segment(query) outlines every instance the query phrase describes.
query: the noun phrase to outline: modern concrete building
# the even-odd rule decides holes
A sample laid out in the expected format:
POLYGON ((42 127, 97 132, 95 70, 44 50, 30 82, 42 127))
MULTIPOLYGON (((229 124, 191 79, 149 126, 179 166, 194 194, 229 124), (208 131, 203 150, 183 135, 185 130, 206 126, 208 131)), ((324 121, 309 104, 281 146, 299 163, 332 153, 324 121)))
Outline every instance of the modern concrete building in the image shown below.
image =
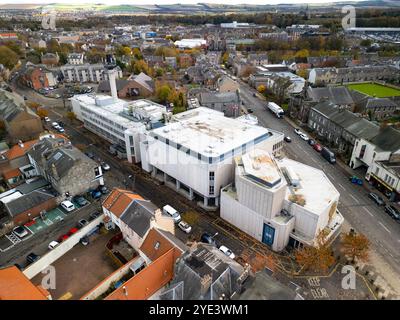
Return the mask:
POLYGON ((235 158, 235 181, 221 190, 221 217, 258 240, 270 246, 275 251, 281 251, 288 245, 295 247, 306 245, 315 245, 315 238, 323 231, 327 236, 326 240, 332 240, 338 235, 343 218, 337 210, 339 198, 339 193, 322 171, 286 158, 279 160, 263 150, 255 149, 235 158))
POLYGON ((85 128, 100 136, 108 141, 125 149, 128 161, 136 163, 141 161, 139 142, 144 137, 141 137, 146 131, 163 125, 160 121, 162 120, 166 111, 166 107, 148 100, 137 100, 128 102, 120 99, 104 95, 76 95, 71 100, 72 108, 78 119, 84 123, 85 128))
MULTIPOLYGON (((103 80, 109 80, 108 74, 105 70, 105 66, 101 63, 95 64, 91 64, 88 63, 84 64, 67 64, 60 67, 60 69, 64 77, 64 81, 69 82, 80 82, 85 83, 89 82, 94 83, 98 83, 103 80)), ((117 77, 122 79, 122 70, 117 66, 117 77)))
POLYGON ((173 116, 170 122, 163 127, 148 132, 147 139, 141 142, 142 168, 160 180, 164 181, 166 185, 172 187, 192 200, 198 200, 200 205, 204 207, 219 207, 220 189, 233 182, 234 168, 234 157, 242 155, 256 147, 278 155, 283 145, 283 134, 275 131, 226 117, 220 112, 204 107, 200 107, 173 116), (142 157, 146 153, 146 158, 142 157))

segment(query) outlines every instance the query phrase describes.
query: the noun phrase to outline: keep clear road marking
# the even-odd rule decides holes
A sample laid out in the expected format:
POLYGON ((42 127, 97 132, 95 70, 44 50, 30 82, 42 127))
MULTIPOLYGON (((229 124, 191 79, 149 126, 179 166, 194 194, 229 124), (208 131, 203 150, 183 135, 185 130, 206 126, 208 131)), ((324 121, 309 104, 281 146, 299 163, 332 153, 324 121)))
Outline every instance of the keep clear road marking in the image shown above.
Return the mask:
POLYGON ((354 197, 354 196, 350 194, 350 198, 351 197, 358 203, 359 203, 358 199, 354 197))
POLYGON ((383 223, 379 222, 379 223, 388 233, 392 233, 391 232, 383 223))
POLYGON ((372 217, 373 217, 373 215, 368 209, 364 207, 364 210, 367 211, 368 214, 372 217))

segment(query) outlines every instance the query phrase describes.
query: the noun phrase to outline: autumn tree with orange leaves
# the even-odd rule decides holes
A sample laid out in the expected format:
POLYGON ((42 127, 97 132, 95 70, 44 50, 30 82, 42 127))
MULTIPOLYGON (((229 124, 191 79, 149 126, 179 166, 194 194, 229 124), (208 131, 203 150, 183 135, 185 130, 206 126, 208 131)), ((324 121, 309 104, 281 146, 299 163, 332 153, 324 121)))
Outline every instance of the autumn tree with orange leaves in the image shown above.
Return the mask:
POLYGON ((296 260, 299 265, 302 266, 303 271, 307 271, 320 272, 326 273, 329 269, 335 262, 335 260, 332 249, 326 242, 326 237, 322 231, 317 237, 316 246, 305 246, 301 248, 296 250, 295 255, 296 260))
POLYGON ((343 235, 342 240, 342 250, 344 254, 352 259, 353 263, 356 259, 360 261, 367 261, 369 257, 369 249, 370 243, 366 236, 362 234, 358 234, 351 230, 349 233, 343 235))

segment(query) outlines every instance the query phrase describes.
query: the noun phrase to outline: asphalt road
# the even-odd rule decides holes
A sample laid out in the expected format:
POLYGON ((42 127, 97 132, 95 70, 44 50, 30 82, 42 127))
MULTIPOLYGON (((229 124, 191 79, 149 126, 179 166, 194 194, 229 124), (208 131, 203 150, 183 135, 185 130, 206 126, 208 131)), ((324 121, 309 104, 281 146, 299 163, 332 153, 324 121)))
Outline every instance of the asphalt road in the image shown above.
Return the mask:
POLYGON ((373 201, 369 199, 365 188, 352 184, 349 180, 349 175, 342 170, 338 164, 334 165, 329 164, 324 158, 303 140, 294 133, 294 128, 284 119, 279 119, 270 112, 265 109, 266 102, 252 95, 257 91, 250 88, 245 84, 241 82, 241 95, 246 107, 251 108, 255 116, 257 116, 260 125, 282 132, 292 138, 292 143, 285 143, 285 151, 288 156, 298 161, 323 170, 340 193, 340 200, 338 208, 346 220, 358 231, 366 235, 369 239, 373 247, 386 261, 396 272, 400 274, 400 252, 398 248, 400 244, 400 224, 395 221, 385 213, 382 207, 378 207, 373 201))

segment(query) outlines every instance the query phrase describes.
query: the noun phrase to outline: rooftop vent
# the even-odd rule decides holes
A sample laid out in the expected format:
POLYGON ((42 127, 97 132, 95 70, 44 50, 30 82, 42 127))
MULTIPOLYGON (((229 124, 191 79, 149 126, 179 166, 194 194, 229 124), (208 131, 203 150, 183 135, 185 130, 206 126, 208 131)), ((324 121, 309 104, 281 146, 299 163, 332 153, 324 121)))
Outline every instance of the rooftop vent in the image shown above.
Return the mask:
POLYGON ((295 187, 298 187, 300 183, 300 180, 298 176, 291 167, 287 167, 285 168, 287 176, 291 185, 295 187))

